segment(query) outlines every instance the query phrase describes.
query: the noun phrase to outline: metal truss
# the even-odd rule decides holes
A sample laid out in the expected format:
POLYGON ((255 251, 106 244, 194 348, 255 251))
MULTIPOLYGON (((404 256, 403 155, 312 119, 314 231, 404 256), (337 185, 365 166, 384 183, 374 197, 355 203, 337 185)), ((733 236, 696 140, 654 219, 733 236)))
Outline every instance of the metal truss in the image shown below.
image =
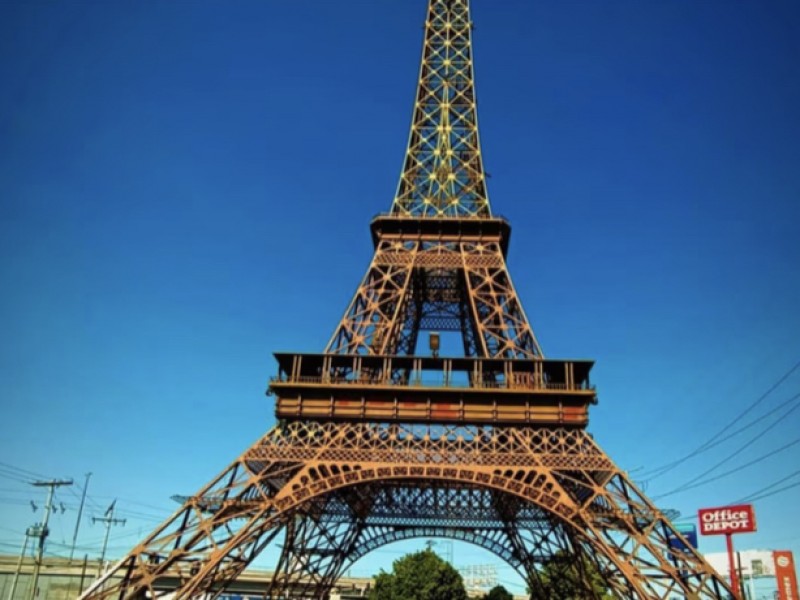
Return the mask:
MULTIPOLYGON (((216 597, 277 534, 284 533, 284 551, 265 597, 325 598, 346 566, 380 545, 418 535, 441 535, 474 543, 498 555, 521 573, 535 592, 541 565, 566 554, 571 565, 593 563, 619 598, 721 598, 730 590, 696 551, 674 549, 669 538, 683 539, 665 516, 645 497, 582 429, 515 427, 482 427, 356 423, 342 424, 297 421, 271 430, 88 590, 82 598, 135 598, 143 593, 158 594, 158 578, 176 577, 175 598, 194 598, 205 594, 216 597)), ((592 597, 587 575, 587 597, 592 597)))
POLYGON ((326 353, 347 354, 408 355, 415 353, 419 331, 426 330, 462 332, 465 356, 516 358, 542 358, 543 354, 518 298, 507 269, 500 241, 481 238, 458 241, 429 241, 401 235, 381 239, 369 269, 326 349, 326 353))
POLYGON ((421 63, 408 146, 397 192, 389 216, 380 223, 372 222, 376 249, 374 259, 327 347, 325 353, 352 354, 411 355, 416 349, 419 331, 461 331, 465 356, 517 358, 539 358, 543 355, 516 294, 504 260, 511 228, 501 219, 492 218, 486 187, 479 141, 471 43, 471 23, 468 0, 429 0, 421 63), (487 223, 487 227, 465 230, 462 221, 487 223))
POLYGON ((577 573, 582 598, 596 598, 590 578, 599 573, 614 596, 627 599, 720 599, 732 591, 584 430, 595 394, 588 377, 591 361, 545 360, 510 278, 505 261, 511 228, 506 221, 491 215, 479 145, 467 0, 429 0, 421 67, 407 152, 391 214, 376 217, 370 226, 376 253, 323 355, 278 354, 279 375, 270 382, 280 423, 196 494, 81 596, 89 600, 156 597, 168 587, 177 599, 216 598, 270 542, 282 541, 280 558, 263 596, 270 599, 326 598, 349 565, 384 544, 420 536, 457 539, 485 548, 513 567, 526 580, 534 598, 544 600, 542 569, 577 573), (465 357, 418 356, 419 333, 425 331, 460 331, 465 357))
POLYGON ((491 216, 479 143, 471 45, 471 22, 467 0, 432 0, 429 4, 417 91, 407 151, 392 211, 393 215, 409 217, 451 217, 470 218, 491 216))

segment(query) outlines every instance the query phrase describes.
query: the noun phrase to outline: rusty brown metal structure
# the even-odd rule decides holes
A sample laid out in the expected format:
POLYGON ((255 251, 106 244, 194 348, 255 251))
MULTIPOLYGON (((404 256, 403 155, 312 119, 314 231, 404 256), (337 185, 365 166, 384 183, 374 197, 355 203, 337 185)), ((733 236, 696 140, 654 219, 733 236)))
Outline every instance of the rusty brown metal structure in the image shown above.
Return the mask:
POLYGON ((579 573, 585 599, 595 597, 588 572, 599 571, 611 593, 621 598, 723 598, 731 590, 695 550, 678 549, 671 541, 683 539, 668 520, 598 446, 586 429, 595 391, 589 379, 592 361, 545 359, 505 267, 511 226, 490 211, 479 141, 472 64, 470 13, 467 0, 429 0, 421 65, 410 136, 397 193, 390 212, 371 221, 375 256, 323 354, 277 354, 278 371, 268 390, 275 397, 278 425, 256 442, 84 593, 83 599, 132 598, 157 595, 156 581, 167 572, 178 575, 174 598, 215 597, 271 542, 282 536, 282 552, 264 597, 326 598, 334 583, 354 561, 384 544, 420 536, 458 539, 485 548, 516 569, 537 598, 543 564, 568 564, 579 573), (440 337, 445 331, 460 338, 462 354, 441 357, 440 337))

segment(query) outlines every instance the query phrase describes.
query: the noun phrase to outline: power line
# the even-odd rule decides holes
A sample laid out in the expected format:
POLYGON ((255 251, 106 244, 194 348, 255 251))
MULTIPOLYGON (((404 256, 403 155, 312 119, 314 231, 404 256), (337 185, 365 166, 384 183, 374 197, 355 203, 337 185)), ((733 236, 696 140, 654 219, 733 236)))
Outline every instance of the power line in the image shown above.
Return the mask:
MULTIPOLYGON (((779 410, 792 403, 800 400, 800 392, 799 392, 767 412, 736 430, 708 445, 701 451, 696 454, 698 455, 704 453, 709 450, 718 446, 739 434, 751 428, 760 422, 779 411, 779 410)), ((657 478, 662 473, 649 477, 648 480, 657 478)), ((644 472, 646 478, 648 472, 644 472)), ((680 458, 677 462, 682 461, 680 458)))
MULTIPOLYGON (((167 509, 163 506, 158 506, 122 497, 117 498, 127 504, 132 504, 140 506, 164 513, 165 517, 170 515, 174 512, 172 508, 167 509)), ((110 496, 98 496, 97 499, 114 499, 110 496)), ((146 512, 141 514, 147 514, 146 512)))
MULTIPOLYGON (((752 421, 711 444, 707 445, 703 450, 697 452, 695 455, 696 456, 716 447, 757 424, 775 413, 782 408, 800 399, 800 391, 797 394, 752 421)), ((654 479, 667 472, 668 471, 664 471, 651 476, 645 480, 647 481, 654 479)), ((668 464, 676 465, 686 461, 683 458, 668 464)), ((646 478, 649 472, 644 472, 646 478)), ((659 470, 657 468, 655 472, 659 470)))
MULTIPOLYGON (((92 496, 87 494, 86 499, 87 502, 92 505, 93 508, 99 512, 102 512, 102 507, 94 500, 92 496)), ((76 499, 80 500, 80 496, 73 489, 68 490, 74 495, 76 499)), ((84 492, 84 488, 80 484, 76 484, 76 488, 83 494, 84 492)))
POLYGON ((800 366, 800 359, 795 364, 752 403, 707 441, 679 459, 655 468, 645 473, 644 476, 653 479, 661 476, 672 470, 681 464, 732 437, 732 435, 718 442, 719 439, 739 421, 748 414, 794 373, 800 366))
POLYGON ((2 504, 22 506, 30 506, 30 502, 31 501, 17 498, 0 498, 0 503, 2 504))
POLYGON ((35 480, 34 478, 24 477, 12 471, 8 471, 0 467, 0 476, 20 483, 30 484, 35 480))
MULTIPOLYGON (((143 512, 127 509, 120 509, 117 513, 135 519, 158 523, 162 522, 171 514, 166 511, 160 515, 143 512)), ((25 499, 0 496, 0 504, 4 505, 23 506, 30 506, 30 501, 25 499)), ((59 510, 62 503, 66 510, 77 510, 80 505, 69 502, 58 502, 59 510)), ((30 492, 23 490, 19 490, 19 493, 29 494, 30 492)), ((102 512, 101 508, 94 512, 102 512)), ((7 490, 8 493, 13 490, 7 490)))
POLYGON ((5 527, 0 526, 0 530, 11 532, 15 534, 19 534, 23 532, 21 532, 17 530, 5 527))
POLYGON ((800 470, 798 470, 766 486, 761 488, 742 498, 732 504, 736 504, 750 501, 754 499, 753 497, 763 493, 780 484, 800 474, 800 470))
MULTIPOLYGON (((76 550, 80 550, 86 552, 94 552, 103 542, 104 536, 97 538, 92 538, 75 546, 76 550)), ((133 536, 140 535, 140 531, 128 531, 125 533, 110 535, 108 539, 111 542, 118 542, 126 538, 133 536)), ((64 549, 64 551, 71 546, 64 542, 59 542, 52 540, 48 542, 48 546, 57 546, 64 549)), ((130 546, 110 546, 110 548, 124 548, 129 551, 130 546)))
POLYGON ((776 495, 783 492, 796 487, 800 486, 800 482, 796 482, 773 491, 773 492, 768 493, 749 498, 748 501, 753 502, 751 501, 759 500, 776 495))
POLYGON ((166 513, 162 516, 154 515, 147 513, 137 511, 133 511, 128 509, 123 509, 119 511, 120 514, 128 516, 132 518, 154 522, 161 522, 165 520, 169 515, 169 513, 166 513))
POLYGON ((800 407, 798 403, 783 414, 770 425, 746 442, 736 450, 703 472, 688 481, 665 493, 654 497, 655 500, 690 488, 696 482, 712 472, 738 455, 775 427, 784 421, 786 417, 800 407))
MULTIPOLYGON (((794 472, 776 481, 753 492, 748 495, 727 503, 733 505, 750 502, 774 496, 796 487, 800 485, 800 481, 769 492, 768 490, 800 474, 800 469, 794 472)), ((674 520, 674 523, 692 521, 698 518, 696 514, 688 514, 674 520)))
POLYGON ((0 468, 6 469, 19 472, 20 474, 24 475, 33 479, 47 479, 44 475, 13 465, 0 461, 0 468))
MULTIPOLYGON (((135 510, 128 508, 118 510, 119 514, 127 515, 134 518, 156 522, 162 522, 173 513, 172 509, 168 509, 163 507, 145 503, 138 501, 120 497, 119 500, 123 501, 127 504, 132 504, 152 509, 158 512, 154 513, 135 510)), ((99 513, 102 510, 93 500, 91 502, 99 513)), ((109 496, 97 496, 96 499, 113 499, 109 496)))
POLYGON ((746 468, 754 465, 792 447, 800 443, 800 437, 776 449, 748 462, 738 466, 735 468, 708 479, 694 483, 684 485, 666 493, 653 497, 653 499, 659 499, 673 494, 703 486, 723 478, 737 473, 746 468))

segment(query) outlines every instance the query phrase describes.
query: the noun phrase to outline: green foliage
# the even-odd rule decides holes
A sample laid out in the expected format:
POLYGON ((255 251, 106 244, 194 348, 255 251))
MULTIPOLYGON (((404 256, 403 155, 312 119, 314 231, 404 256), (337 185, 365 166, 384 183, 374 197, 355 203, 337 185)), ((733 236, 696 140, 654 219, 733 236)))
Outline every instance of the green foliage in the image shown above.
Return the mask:
POLYGON ((554 555, 544 566, 540 572, 540 578, 541 584, 531 591, 531 600, 583 600, 587 598, 598 598, 602 600, 613 600, 614 596, 609 593, 604 578, 593 563, 583 558, 581 563, 573 556, 562 551, 554 555), (581 577, 581 569, 586 576, 581 577), (578 568, 582 564, 582 569, 578 568))
POLYGON ((512 594, 507 591, 503 586, 499 585, 493 588, 486 594, 482 598, 482 600, 513 600, 512 594))
POLYGON ((466 600, 467 596, 461 576, 455 569, 430 549, 407 555, 395 561, 391 573, 381 572, 375 577, 375 585, 369 596, 370 600, 466 600))

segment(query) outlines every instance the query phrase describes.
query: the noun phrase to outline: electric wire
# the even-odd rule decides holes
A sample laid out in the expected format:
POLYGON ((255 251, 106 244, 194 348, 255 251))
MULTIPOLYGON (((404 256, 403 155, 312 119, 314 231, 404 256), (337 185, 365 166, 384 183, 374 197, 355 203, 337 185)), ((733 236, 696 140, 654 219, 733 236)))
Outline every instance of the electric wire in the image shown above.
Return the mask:
POLYGON ((690 485, 685 485, 679 488, 652 498, 655 500, 661 498, 694 488, 701 487, 728 476, 739 473, 740 471, 763 461, 800 443, 800 437, 776 449, 748 462, 710 478, 695 482, 690 485))
POLYGON ((759 500, 773 496, 793 488, 800 486, 800 482, 796 482, 773 491, 772 492, 756 496, 749 498, 748 502, 759 500))
MULTIPOLYGON (((730 453, 711 467, 675 488, 664 493, 653 497, 653 501, 697 486, 692 485, 717 469, 737 456, 785 420, 787 416, 800 407, 800 404, 796 404, 784 413, 770 425, 742 445, 736 450, 730 453)), ((775 450, 773 454, 777 452, 781 450, 775 450)))
POLYGON ((34 483, 35 479, 27 477, 22 476, 15 472, 0 468, 0 476, 20 483, 29 484, 34 483))
MULTIPOLYGON (((754 501, 763 499, 778 495, 793 488, 800 486, 800 482, 795 483, 770 491, 774 487, 800 474, 800 469, 784 477, 745 496, 725 504, 730 505, 735 505, 745 503, 750 503, 754 501)), ((673 523, 693 521, 697 519, 697 514, 688 514, 673 520, 673 523)))
POLYGON ((776 496, 781 493, 794 488, 800 486, 800 480, 798 482, 785 486, 767 494, 761 494, 760 496, 756 496, 750 499, 751 502, 758 500, 763 500, 764 498, 768 498, 772 496, 776 496))
MULTIPOLYGON (((86 551, 96 550, 102 543, 104 539, 104 535, 100 537, 82 541, 82 543, 76 545, 76 549, 80 549, 86 551)), ((115 542, 132 536, 139 535, 139 531, 135 530, 131 530, 123 533, 109 535, 109 542, 115 542)), ((71 543, 61 542, 51 542, 55 544, 67 548, 71 548, 71 543)))
POLYGON ((18 542, 14 543, 10 541, 0 541, 0 546, 1 546, 12 548, 16 548, 19 552, 19 548, 20 544, 18 542))
MULTIPOLYGON (((118 509, 118 514, 124 515, 128 515, 132 517, 161 522, 170 516, 174 512, 171 508, 169 509, 137 501, 119 497, 118 500, 125 502, 125 504, 133 504, 156 510, 156 514, 147 511, 143 511, 127 508, 122 508, 118 509)), ((108 498, 110 497, 100 496, 99 499, 108 498)))
POLYGON ((0 530, 10 532, 16 534, 24 534, 24 531, 20 531, 13 529, 5 527, 0 526, 0 530))
MULTIPOLYGON (((117 508, 117 514, 156 522, 161 522, 172 514, 172 510, 141 502, 120 497, 100 496, 93 497, 87 494, 87 502, 91 504, 93 509, 98 512, 104 513, 106 509, 99 505, 98 501, 109 500, 117 500, 125 502, 127 504, 133 504, 153 509, 161 514, 154 514, 149 512, 136 510, 125 508, 117 508)), ((79 490, 82 494, 82 488, 78 485, 79 490)), ((78 499, 78 494, 73 492, 78 499)))
POLYGON ((162 511, 166 514, 170 514, 174 511, 171 509, 166 509, 162 506, 158 506, 142 502, 120 497, 119 500, 121 500, 128 504, 132 504, 152 509, 158 511, 162 511))
MULTIPOLYGON (((781 484, 796 476, 800 475, 800 470, 797 470, 792 473, 766 486, 765 486, 734 502, 731 504, 738 504, 752 501, 756 497, 762 498, 767 496, 761 496, 761 494, 767 492, 772 488, 781 484)), ((773 495, 773 492, 778 494, 778 490, 774 490, 767 495, 773 495)), ((787 489, 789 488, 781 488, 781 490, 787 489)), ((793 485, 789 487, 795 487, 793 485)))
POLYGON ((24 506, 30 506, 30 501, 25 500, 17 498, 0 498, 0 503, 9 505, 24 506))
POLYGON ((794 372, 800 368, 800 359, 753 402, 731 420, 720 430, 705 442, 690 452, 680 458, 650 470, 641 475, 649 479, 654 479, 663 475, 692 458, 719 444, 733 436, 735 433, 721 441, 720 438, 745 416, 749 413, 790 377, 794 372))
MULTIPOLYGON (((5 463, 0 463, 0 476, 28 485, 38 480, 47 480, 43 475, 5 463)), ((147 512, 125 509, 119 510, 120 516, 138 520, 160 523, 170 514, 167 510, 140 502, 132 501, 130 502, 150 508, 163 511, 161 515, 152 514, 147 512)), ((66 510, 76 510, 78 503, 68 502, 62 502, 61 497, 56 494, 53 498, 54 517, 57 516, 57 524, 61 530, 61 537, 64 538, 64 526, 61 513, 61 505, 66 510)), ((97 539, 90 539, 75 547, 79 550, 89 552, 96 550, 103 541, 103 536, 97 539)), ((0 497, 0 504, 15 506, 29 506, 31 501, 17 497, 0 497)), ((100 506, 99 502, 87 493, 86 502, 88 508, 99 513, 104 513, 106 509, 100 506)), ((78 491, 69 486, 65 489, 79 502, 83 491, 83 485, 75 484, 78 491)), ((109 537, 109 541, 134 536, 140 533, 134 529, 119 535, 113 535, 109 537)), ((71 544, 67 544, 63 538, 60 542, 52 538, 47 541, 49 545, 71 548, 71 544)), ((30 490, 22 489, 4 489, 3 492, 9 494, 30 494, 30 490)), ((7 531, 21 535, 25 533, 8 529, 7 531)))
POLYGON ((46 479, 45 476, 30 470, 19 467, 0 461, 0 468, 13 471, 16 471, 25 476, 40 479, 46 479))
MULTIPOLYGON (((103 512, 103 510, 93 497, 87 493, 86 496, 86 502, 92 505, 93 508, 99 512, 103 512)), ((71 486, 67 489, 74 495, 76 499, 80 501, 81 497, 71 486)), ((78 490, 82 495, 84 491, 83 486, 76 482, 74 485, 78 490)))
MULTIPOLYGON (((739 434, 749 429, 777 412, 784 407, 800 400, 800 391, 769 411, 751 421, 722 438, 707 446, 700 452, 697 455, 701 454, 720 445, 739 434)), ((660 475, 657 475, 648 477, 646 472, 643 475, 647 481, 654 479, 660 475)))

